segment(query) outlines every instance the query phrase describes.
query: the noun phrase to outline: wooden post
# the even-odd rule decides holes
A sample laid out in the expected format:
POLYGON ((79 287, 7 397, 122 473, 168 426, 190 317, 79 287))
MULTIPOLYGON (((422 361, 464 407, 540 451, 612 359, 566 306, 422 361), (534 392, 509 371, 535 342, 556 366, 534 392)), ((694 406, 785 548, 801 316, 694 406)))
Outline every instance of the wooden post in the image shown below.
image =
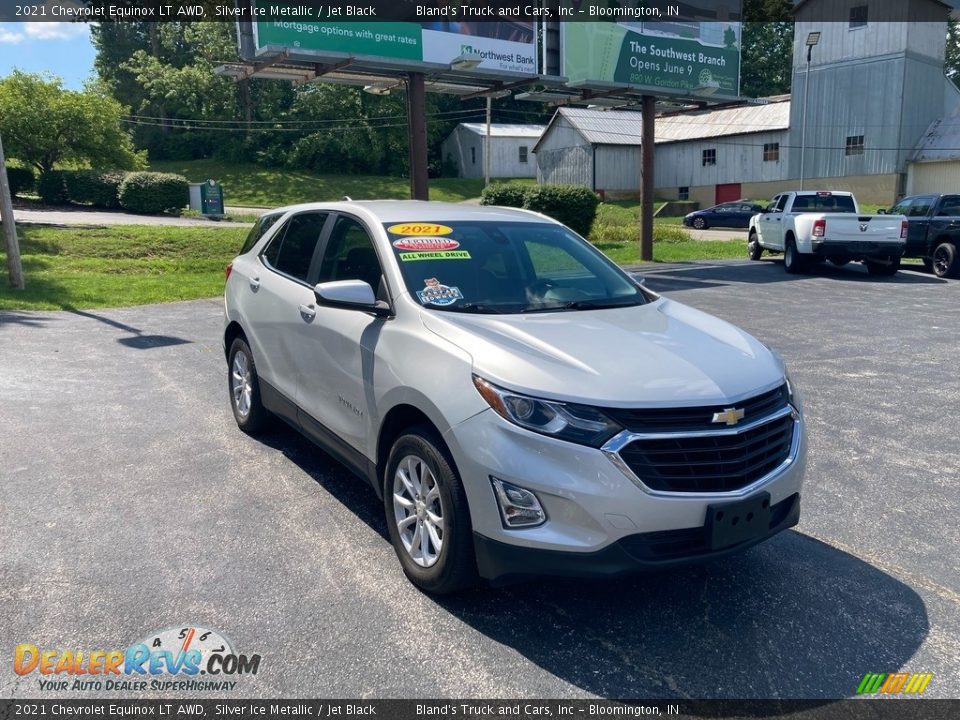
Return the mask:
POLYGON ((9 182, 6 170, 2 142, 0 137, 0 217, 2 221, 6 243, 7 261, 10 283, 13 288, 22 290, 26 287, 23 274, 9 182))
POLYGON ((408 136, 410 155, 410 176, 411 198, 417 200, 429 200, 427 160, 427 139, 424 73, 412 72, 408 74, 407 90, 408 136))
POLYGON ((640 257, 642 261, 653 261, 653 209, 655 182, 655 151, 654 144, 655 122, 655 97, 650 95, 643 95, 642 100, 641 179, 640 238, 640 257))

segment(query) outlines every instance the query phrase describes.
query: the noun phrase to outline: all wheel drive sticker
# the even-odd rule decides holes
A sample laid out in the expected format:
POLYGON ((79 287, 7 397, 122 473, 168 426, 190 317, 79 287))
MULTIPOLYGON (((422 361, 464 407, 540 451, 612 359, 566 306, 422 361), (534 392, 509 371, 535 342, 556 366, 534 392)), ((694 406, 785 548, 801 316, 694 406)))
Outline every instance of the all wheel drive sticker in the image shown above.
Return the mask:
MULTIPOLYGON (((395 224, 387 229, 392 234, 405 236, 391 242, 401 262, 408 262, 438 260, 471 260, 470 252, 459 250, 460 244, 457 240, 444 236, 451 234, 453 229, 444 225, 422 222, 395 224)), ((436 277, 424 279, 425 289, 416 293, 422 303, 441 306, 450 305, 464 297, 457 287, 443 285, 436 277)))

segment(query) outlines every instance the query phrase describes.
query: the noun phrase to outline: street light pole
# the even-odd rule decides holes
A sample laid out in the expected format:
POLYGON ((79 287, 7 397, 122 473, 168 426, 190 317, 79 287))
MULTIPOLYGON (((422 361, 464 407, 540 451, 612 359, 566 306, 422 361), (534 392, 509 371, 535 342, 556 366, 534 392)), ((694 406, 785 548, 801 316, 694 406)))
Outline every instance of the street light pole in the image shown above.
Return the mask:
POLYGON ((819 42, 820 36, 820 31, 809 32, 806 42, 807 51, 803 106, 802 114, 800 170, 799 189, 804 190, 806 140, 807 109, 809 90, 809 85, 810 69, 812 48, 819 42))

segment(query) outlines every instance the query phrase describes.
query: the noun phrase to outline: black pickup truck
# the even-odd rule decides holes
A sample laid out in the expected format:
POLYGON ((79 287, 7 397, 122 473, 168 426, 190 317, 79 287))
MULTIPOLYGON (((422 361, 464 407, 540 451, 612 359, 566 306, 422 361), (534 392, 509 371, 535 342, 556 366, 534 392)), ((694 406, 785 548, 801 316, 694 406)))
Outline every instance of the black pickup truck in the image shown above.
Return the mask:
POLYGON ((960 277, 960 195, 917 195, 904 198, 886 213, 906 216, 908 223, 908 236, 903 258, 922 258, 925 267, 939 277, 960 277))

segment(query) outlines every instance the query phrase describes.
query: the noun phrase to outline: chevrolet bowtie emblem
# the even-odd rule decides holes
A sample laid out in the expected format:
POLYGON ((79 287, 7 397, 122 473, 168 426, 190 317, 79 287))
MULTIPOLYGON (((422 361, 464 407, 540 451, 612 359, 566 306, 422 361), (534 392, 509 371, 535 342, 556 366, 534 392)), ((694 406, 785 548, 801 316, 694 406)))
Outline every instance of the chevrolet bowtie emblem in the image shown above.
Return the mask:
POLYGON ((714 413, 711 422, 714 423, 724 423, 729 426, 735 425, 744 418, 745 414, 744 410, 739 408, 727 408, 720 412, 714 413))

